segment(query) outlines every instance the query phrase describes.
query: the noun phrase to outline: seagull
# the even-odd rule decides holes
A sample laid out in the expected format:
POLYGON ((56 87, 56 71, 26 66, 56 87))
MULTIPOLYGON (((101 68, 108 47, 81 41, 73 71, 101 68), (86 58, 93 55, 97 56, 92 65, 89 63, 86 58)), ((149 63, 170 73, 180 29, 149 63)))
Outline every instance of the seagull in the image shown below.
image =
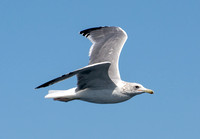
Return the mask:
POLYGON ((67 90, 49 90, 49 93, 44 97, 64 102, 75 100, 80 100, 89 102, 93 103, 106 104, 117 103, 125 101, 137 95, 145 93, 153 94, 152 90, 146 88, 138 83, 133 83, 122 81, 120 75, 118 65, 119 57, 123 46, 127 39, 127 35, 125 31, 119 27, 115 27, 113 26, 109 27, 105 26, 103 27, 96 27, 87 29, 80 32, 83 36, 89 39, 92 43, 89 53, 89 64, 86 66, 77 70, 70 72, 36 87, 36 89, 46 87, 69 78, 75 75, 77 76, 77 87, 72 88, 67 90))

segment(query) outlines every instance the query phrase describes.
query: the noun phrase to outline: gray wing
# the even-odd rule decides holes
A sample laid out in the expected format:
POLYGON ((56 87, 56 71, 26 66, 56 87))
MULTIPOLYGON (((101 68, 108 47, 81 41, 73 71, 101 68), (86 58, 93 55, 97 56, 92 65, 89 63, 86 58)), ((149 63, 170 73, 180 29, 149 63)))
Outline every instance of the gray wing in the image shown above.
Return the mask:
POLYGON ((119 27, 95 27, 97 28, 92 28, 81 31, 80 34, 87 37, 93 44, 90 49, 90 50, 89 54, 90 58, 89 64, 92 64, 107 61, 111 62, 111 65, 108 72, 109 76, 113 81, 117 81, 120 80, 120 75, 118 67, 118 64, 120 53, 124 44, 127 39, 127 35, 125 31, 124 31, 119 27))
POLYGON ((102 63, 97 63, 90 65, 88 65, 89 69, 88 67, 87 70, 82 71, 77 74, 77 78, 78 80, 77 85, 77 89, 80 90, 87 88, 97 89, 98 88, 111 88, 111 87, 115 88, 116 86, 114 82, 112 81, 108 75, 108 70, 111 64, 110 62, 100 62, 102 63))
POLYGON ((78 80, 77 85, 77 89, 79 90, 87 88, 95 88, 93 89, 104 87, 102 88, 111 87, 115 87, 115 85, 109 77, 108 74, 108 70, 111 64, 110 62, 102 62, 100 63, 93 64, 82 68, 61 76, 45 83, 37 87, 36 88, 36 89, 46 87, 54 84, 58 82, 62 81, 75 75, 77 75, 78 80))

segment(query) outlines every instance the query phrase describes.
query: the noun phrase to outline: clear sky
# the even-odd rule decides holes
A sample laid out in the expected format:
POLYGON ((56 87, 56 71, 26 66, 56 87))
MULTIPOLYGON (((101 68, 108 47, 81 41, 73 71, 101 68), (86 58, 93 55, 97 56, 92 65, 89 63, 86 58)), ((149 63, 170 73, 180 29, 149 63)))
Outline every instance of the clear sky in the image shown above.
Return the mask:
POLYGON ((91 0, 36 0, 32 1, 22 0, 0 0, 0 133, 0 139, 42 139, 46 138, 51 139, 65 138, 102 139, 120 139, 124 138, 131 139, 186 139, 191 138, 195 139, 200 138, 200 55, 200 0, 103 0, 99 1, 91 0), (79 101, 72 101, 67 103, 59 102, 43 98, 49 90, 69 89, 76 86, 76 77, 74 77, 44 89, 34 90, 35 87, 47 81, 76 69, 88 65, 88 53, 91 42, 79 34, 80 30, 99 26, 119 26, 127 32, 128 38, 120 57, 119 66, 122 80, 133 82, 137 82, 142 84, 146 87, 154 90, 155 95, 143 94, 135 97, 123 103, 102 105, 79 101))

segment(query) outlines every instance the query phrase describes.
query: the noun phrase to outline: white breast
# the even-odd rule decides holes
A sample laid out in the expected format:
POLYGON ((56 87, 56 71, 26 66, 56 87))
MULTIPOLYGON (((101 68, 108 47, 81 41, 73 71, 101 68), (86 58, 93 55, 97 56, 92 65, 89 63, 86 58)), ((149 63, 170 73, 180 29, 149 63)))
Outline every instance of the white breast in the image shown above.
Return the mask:
POLYGON ((118 89, 120 88, 116 88, 115 90, 108 89, 98 90, 91 89, 79 90, 81 91, 77 92, 77 96, 78 96, 80 100, 96 103, 104 104, 111 103, 116 103, 124 101, 130 99, 131 97, 127 95, 120 93, 122 92, 118 89))

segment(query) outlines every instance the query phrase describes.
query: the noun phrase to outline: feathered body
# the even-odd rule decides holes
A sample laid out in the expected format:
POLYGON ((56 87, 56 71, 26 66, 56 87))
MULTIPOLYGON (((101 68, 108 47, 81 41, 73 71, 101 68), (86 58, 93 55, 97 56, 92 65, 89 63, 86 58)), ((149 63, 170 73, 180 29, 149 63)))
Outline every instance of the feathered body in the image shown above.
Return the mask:
POLYGON ((52 98, 55 100, 63 101, 65 102, 73 100, 81 100, 90 102, 95 103, 107 104, 108 103, 116 103, 125 101, 136 95, 141 94, 145 92, 152 94, 153 92, 152 90, 144 88, 143 86, 137 83, 132 83, 121 81, 118 65, 119 58, 122 48, 124 44, 127 39, 127 35, 124 30, 119 27, 95 27, 97 28, 92 28, 81 31, 80 34, 88 38, 93 44, 90 49, 89 54, 90 58, 89 65, 80 69, 74 71, 54 79, 39 86, 36 88, 40 88, 48 86, 66 79, 71 77, 75 75, 77 76, 77 87, 67 90, 50 90, 48 95, 45 96, 45 98, 52 98))

